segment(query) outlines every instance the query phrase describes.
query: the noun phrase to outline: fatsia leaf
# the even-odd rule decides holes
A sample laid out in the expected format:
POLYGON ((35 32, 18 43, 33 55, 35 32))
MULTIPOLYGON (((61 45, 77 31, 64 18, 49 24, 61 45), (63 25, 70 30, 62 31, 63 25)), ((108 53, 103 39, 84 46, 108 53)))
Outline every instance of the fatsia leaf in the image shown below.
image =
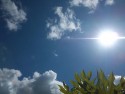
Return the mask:
POLYGON ((86 73, 85 75, 84 69, 81 73, 81 77, 82 79, 86 78, 86 73))
POLYGON ((113 84, 115 79, 113 72, 109 75, 108 80, 110 84, 113 84))
POLYGON ((76 72, 75 77, 76 81, 80 83, 81 81, 80 77, 76 72))
POLYGON ((88 72, 87 78, 88 78, 89 81, 92 75, 92 72, 88 72))
POLYGON ((120 81, 118 85, 115 85, 114 82, 115 78, 113 73, 112 73, 107 77, 102 70, 98 71, 97 72, 97 77, 93 80, 91 79, 92 73, 93 72, 88 72, 88 74, 84 74, 86 73, 83 71, 81 72, 80 76, 77 74, 75 74, 75 81, 70 80, 72 81, 70 81, 73 86, 71 90, 68 86, 68 84, 67 86, 64 82, 63 85, 64 86, 58 86, 60 87, 60 91, 64 94, 125 94, 125 81, 124 77, 121 77, 120 81))
POLYGON ((64 83, 66 82, 63 82, 63 85, 66 90, 69 91, 69 86, 64 83))
POLYGON ((59 85, 58 85, 60 89, 61 92, 65 94, 69 94, 65 89, 63 86, 59 85))
POLYGON ((80 86, 79 85, 77 82, 71 80, 71 82, 70 80, 71 84, 76 88, 80 86))

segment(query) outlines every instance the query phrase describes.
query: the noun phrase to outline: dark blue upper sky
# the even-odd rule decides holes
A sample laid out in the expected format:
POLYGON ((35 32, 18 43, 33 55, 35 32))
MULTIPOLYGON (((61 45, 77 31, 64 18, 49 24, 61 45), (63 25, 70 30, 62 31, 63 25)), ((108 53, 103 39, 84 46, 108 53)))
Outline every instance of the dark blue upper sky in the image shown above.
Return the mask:
MULTIPOLYGON (((67 37, 83 38, 88 37, 96 37, 100 29, 109 28, 114 28, 120 36, 125 36, 125 7, 125 0, 114 0, 114 4, 105 4, 105 0, 101 1, 93 8, 84 4, 78 6, 74 5, 71 6, 68 0, 38 0, 40 1, 23 0, 15 1, 17 0, 12 0, 19 8, 25 11, 26 15, 26 21, 17 22, 18 20, 15 22, 20 25, 16 31, 15 28, 9 28, 6 21, 14 18, 9 13, 7 14, 8 11, 4 8, 0 10, 0 68, 7 68, 16 69, 20 70, 23 74, 23 76, 27 76, 31 75, 34 71, 43 72, 49 70, 55 71, 58 75, 58 79, 62 81, 68 81, 73 78, 74 73, 82 71, 83 69, 86 71, 93 71, 95 75, 97 70, 101 69, 108 74, 112 71, 119 75, 125 75, 124 71, 125 61, 125 40, 119 40, 113 47, 107 48, 103 47, 95 40, 80 40, 74 39, 74 40, 66 38, 67 37), (69 17, 70 20, 66 18, 62 20, 65 20, 75 22, 76 26, 69 28, 70 26, 64 28, 58 26, 60 22, 58 20, 62 19, 59 13, 55 14, 57 7, 62 7, 62 11, 60 10, 64 15, 71 15, 69 14, 72 10, 74 17, 73 19, 69 17), (57 38, 55 39, 47 38, 48 34, 53 31, 51 27, 55 25, 58 27, 56 31, 62 34, 59 39, 57 38), (79 21, 80 25, 80 30, 78 30, 76 21, 79 21), (53 24, 47 27, 47 22, 48 23, 53 24), (66 12, 68 8, 70 12, 66 12)), ((2 1, 1 4, 2 7, 2 1)))

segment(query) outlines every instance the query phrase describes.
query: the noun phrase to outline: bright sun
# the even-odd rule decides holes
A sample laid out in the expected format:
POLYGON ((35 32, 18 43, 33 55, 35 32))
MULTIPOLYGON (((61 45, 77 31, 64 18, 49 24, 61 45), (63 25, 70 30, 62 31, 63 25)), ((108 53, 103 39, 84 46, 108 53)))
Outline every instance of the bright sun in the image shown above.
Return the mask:
POLYGON ((98 35, 98 39, 101 44, 102 45, 106 47, 110 47, 111 46, 116 42, 119 37, 117 33, 111 30, 104 30, 98 35))

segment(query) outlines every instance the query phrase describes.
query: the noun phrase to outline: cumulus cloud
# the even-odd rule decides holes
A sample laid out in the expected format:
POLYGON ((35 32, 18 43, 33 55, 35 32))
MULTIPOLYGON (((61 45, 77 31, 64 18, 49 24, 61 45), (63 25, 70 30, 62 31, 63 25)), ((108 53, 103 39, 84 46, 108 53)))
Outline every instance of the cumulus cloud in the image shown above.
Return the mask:
POLYGON ((63 35, 67 32, 69 32, 76 31, 81 29, 80 26, 80 21, 76 18, 74 13, 73 10, 72 10, 68 8, 67 7, 66 11, 63 11, 63 7, 56 7, 55 12, 55 14, 59 17, 57 18, 56 18, 52 20, 52 19, 47 22, 47 29, 48 27, 50 31, 47 37, 49 39, 61 39, 63 35))
POLYGON ((19 76, 20 78, 22 74, 21 73, 19 70, 9 69, 7 69, 3 68, 5 69, 0 69, 0 94, 61 94, 61 91, 60 93, 59 88, 57 84, 63 85, 62 84, 62 83, 56 80, 57 76, 58 75, 54 72, 50 70, 51 71, 46 71, 45 73, 41 74, 37 72, 35 72, 32 78, 27 78, 26 76, 23 80, 19 80, 19 76))
MULTIPOLYGON (((83 6, 93 10, 95 10, 99 3, 100 2, 103 0, 70 0, 70 5, 73 6, 78 6, 76 7, 81 6, 83 6)), ((114 0, 105 0, 105 5, 113 5, 114 4, 114 0)), ((92 10, 91 12, 93 12, 92 10)), ((89 11, 89 13, 90 13, 90 12, 89 11)))
POLYGON ((4 18, 7 24, 8 29, 13 31, 17 31, 20 27, 20 24, 26 21, 27 20, 26 16, 26 12, 21 8, 20 8, 16 5, 14 1, 10 0, 0 0, 1 2, 1 8, 3 12, 4 18))
POLYGON ((106 0, 105 4, 108 5, 113 5, 114 4, 114 0, 106 0))
POLYGON ((90 9, 95 9, 97 6, 99 2, 99 0, 71 0, 70 2, 71 6, 82 6, 86 7, 90 9))
POLYGON ((115 79, 114 84, 117 84, 115 85, 119 84, 121 77, 122 76, 116 75, 115 74, 115 79))
MULTIPOLYGON (((122 76, 116 75, 115 74, 115 79, 114 84, 118 85, 122 76)), ((125 79, 125 76, 122 77, 125 79)))

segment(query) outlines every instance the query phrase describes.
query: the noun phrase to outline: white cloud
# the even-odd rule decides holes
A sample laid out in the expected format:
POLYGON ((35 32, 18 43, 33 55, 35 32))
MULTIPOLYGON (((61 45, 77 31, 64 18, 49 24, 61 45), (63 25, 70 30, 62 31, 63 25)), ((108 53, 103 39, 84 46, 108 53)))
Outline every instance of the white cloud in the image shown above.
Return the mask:
POLYGON ((47 28, 51 29, 50 30, 50 31, 47 37, 49 39, 61 39, 61 38, 66 32, 70 32, 80 30, 81 29, 80 26, 80 21, 76 18, 74 13, 73 10, 69 9, 69 8, 64 12, 63 13, 63 8, 61 7, 57 7, 55 10, 55 14, 59 17, 57 18, 56 18, 53 20, 47 22, 47 28))
POLYGON ((86 7, 90 9, 95 9, 97 6, 99 2, 99 0, 71 0, 70 2, 71 6, 82 6, 86 7))
MULTIPOLYGON (((96 9, 97 5, 98 7, 99 2, 103 1, 101 0, 70 0, 70 5, 73 6, 78 6, 76 7, 81 6, 83 6, 93 10, 96 9)), ((114 4, 114 0, 105 0, 105 5, 113 5, 114 4)), ((94 12, 92 11, 91 11, 92 13, 94 12)), ((89 11, 89 13, 90 13, 90 12, 89 11)))
POLYGON ((115 74, 115 79, 114 84, 117 84, 115 85, 119 84, 121 77, 122 76, 116 75, 115 74))
MULTIPOLYGON (((118 85, 122 76, 116 75, 115 74, 115 79, 114 84, 118 85)), ((125 76, 122 77, 125 79, 125 76)))
POLYGON ((26 21, 27 20, 26 16, 26 12, 21 8, 20 8, 11 0, 1 0, 2 5, 1 3, 1 10, 2 8, 4 15, 3 13, 4 17, 4 18, 7 24, 8 29, 11 30, 16 31, 20 28, 20 24, 26 21))
POLYGON ((114 0, 106 0, 105 4, 108 5, 113 5, 114 4, 114 0))
POLYGON ((52 25, 48 27, 50 30, 50 31, 47 37, 48 39, 52 39, 56 40, 57 39, 61 39, 61 38, 63 34, 63 32, 61 28, 57 25, 52 25))
POLYGON ((62 83, 56 80, 57 76, 57 74, 55 72, 51 71, 52 70, 46 72, 42 74, 41 74, 37 72, 35 72, 32 78, 26 78, 26 76, 23 80, 19 80, 19 76, 20 78, 22 74, 21 73, 19 70, 9 69, 0 69, 0 94, 61 94, 61 91, 60 93, 59 88, 57 84, 63 85, 62 84, 62 83))

